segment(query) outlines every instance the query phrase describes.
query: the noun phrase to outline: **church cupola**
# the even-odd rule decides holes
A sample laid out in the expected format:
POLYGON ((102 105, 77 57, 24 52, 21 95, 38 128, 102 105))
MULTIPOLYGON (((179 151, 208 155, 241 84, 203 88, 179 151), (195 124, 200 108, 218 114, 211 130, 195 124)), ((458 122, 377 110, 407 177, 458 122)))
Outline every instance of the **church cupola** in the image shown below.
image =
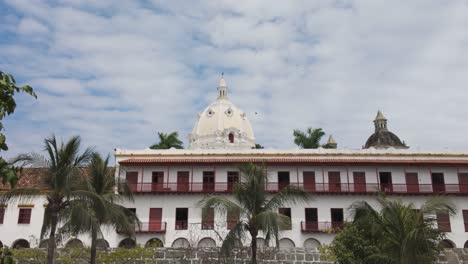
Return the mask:
POLYGON ((376 132, 382 130, 388 130, 387 127, 387 120, 384 116, 380 110, 379 110, 376 117, 374 121, 375 129, 376 132))
POLYGON ((228 89, 227 84, 224 78, 224 74, 222 74, 217 90, 218 90, 218 99, 226 99, 228 94, 228 89))
POLYGON ((409 147, 405 143, 400 140, 398 136, 388 130, 387 125, 387 120, 384 116, 381 111, 378 111, 377 115, 374 121, 375 131, 368 139, 364 147, 365 149, 373 147, 379 149, 393 148, 400 149, 406 149, 409 147))

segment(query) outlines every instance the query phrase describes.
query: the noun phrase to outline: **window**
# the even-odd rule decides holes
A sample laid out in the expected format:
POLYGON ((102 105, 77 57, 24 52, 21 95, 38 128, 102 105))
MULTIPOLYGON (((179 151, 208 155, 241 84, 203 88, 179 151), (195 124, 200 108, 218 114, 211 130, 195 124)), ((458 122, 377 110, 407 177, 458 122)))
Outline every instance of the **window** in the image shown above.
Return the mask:
POLYGON ((343 226, 344 218, 343 209, 341 208, 332 208, 331 211, 331 220, 332 228, 336 228, 341 229, 343 226))
POLYGON ((229 133, 228 137, 229 141, 229 143, 234 143, 234 134, 233 133, 229 133))
POLYGON ((328 172, 329 187, 329 191, 332 192, 340 192, 341 190, 341 183, 340 172, 338 171, 332 171, 328 172))
POLYGON ((437 221, 438 229, 443 232, 451 232, 451 230, 450 217, 448 213, 438 213, 437 216, 437 221))
POLYGON ((407 188, 407 192, 410 193, 419 193, 419 189, 418 174, 416 173, 411 173, 409 172, 405 174, 407 188))
POLYGON ((190 187, 189 178, 189 172, 187 171, 178 171, 177 174, 177 191, 180 192, 185 192, 189 191, 190 187))
POLYGON ((214 208, 209 208, 205 209, 201 209, 205 211, 202 212, 202 229, 205 230, 214 229, 214 208))
POLYGON ((379 172, 380 187, 381 191, 386 192, 391 192, 393 191, 392 178, 391 172, 379 172))
POLYGON ((0 224, 3 224, 4 223, 5 207, 0 207, 0 224))
POLYGON ((32 209, 28 208, 20 208, 19 210, 18 223, 21 224, 30 224, 31 216, 32 209))
POLYGON ((279 207, 278 212, 281 214, 288 217, 289 218, 289 222, 288 225, 283 228, 283 230, 290 230, 292 229, 291 216, 291 208, 280 208, 279 207))
POLYGON ((188 228, 188 208, 176 208, 176 222, 175 229, 178 230, 187 230, 188 228))
POLYGON ((463 210, 462 213, 463 211, 463 215, 465 230, 465 232, 468 232, 468 210, 463 210))
POLYGON ((289 185, 290 181, 290 175, 289 171, 282 171, 278 172, 278 186, 279 190, 280 190, 285 187, 289 185))
POLYGON ((303 180, 304 190, 306 191, 313 192, 316 190, 315 177, 315 172, 313 171, 304 171, 303 174, 303 180))
POLYGON ((439 193, 444 192, 445 192, 445 187, 444 174, 442 173, 432 173, 431 176, 432 180, 433 192, 439 193))
POLYGON ((228 186, 227 187, 228 191, 232 191, 235 185, 235 184, 239 182, 239 172, 235 171, 228 171, 227 178, 228 182, 228 186))
POLYGON ((317 208, 305 208, 305 230, 308 231, 318 231, 318 217, 317 208))
POLYGON ((131 191, 135 192, 136 190, 137 192, 138 180, 138 172, 130 172, 130 171, 126 173, 126 180, 129 187, 131 191))
POLYGON ((227 214, 227 229, 229 230, 235 227, 239 221, 240 217, 240 213, 237 211, 229 211, 227 214))
POLYGON ((211 192, 214 191, 214 182, 215 178, 214 171, 204 171, 203 174, 203 191, 207 192, 211 192))
POLYGON ((354 191, 355 192, 364 193, 367 191, 366 184, 365 172, 353 172, 354 191))
POLYGON ((136 214, 136 208, 127 208, 127 209, 135 214, 136 214))
POLYGON ((152 191, 161 191, 163 190, 164 178, 164 172, 160 171, 153 171, 152 174, 152 191))
POLYGON ((162 225, 162 208, 150 208, 149 217, 149 230, 147 231, 161 231, 163 226, 162 225))

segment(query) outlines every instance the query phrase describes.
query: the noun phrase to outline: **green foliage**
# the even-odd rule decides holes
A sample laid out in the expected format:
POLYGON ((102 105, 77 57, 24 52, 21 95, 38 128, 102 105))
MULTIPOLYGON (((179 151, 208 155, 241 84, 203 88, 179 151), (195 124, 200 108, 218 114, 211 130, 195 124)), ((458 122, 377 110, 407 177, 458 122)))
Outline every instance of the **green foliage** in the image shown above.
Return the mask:
POLYGON ((325 253, 325 256, 339 264, 356 264, 360 263, 369 264, 379 263, 388 264, 428 264, 435 263, 440 252, 439 243, 446 236, 433 225, 437 218, 430 216, 443 212, 454 213, 454 207, 442 198, 436 197, 430 199, 417 211, 412 203, 406 205, 399 199, 391 201, 380 195, 378 199, 380 210, 376 210, 365 201, 354 202, 352 209, 354 216, 354 221, 346 226, 343 231, 338 234, 331 245, 322 249, 325 253))
POLYGON ((154 248, 146 248, 138 246, 130 249, 123 248, 119 248, 113 251, 108 252, 102 251, 98 252, 97 263, 108 264, 112 264, 117 262, 122 263, 126 263, 125 260, 128 260, 128 263, 134 263, 134 259, 139 259, 152 258, 154 255, 154 248))
POLYGON ((8 247, 2 247, 4 248, 0 248, 0 264, 15 264, 16 262, 11 251, 8 247))
POLYGON ((255 145, 254 149, 265 149, 263 148, 265 147, 260 144, 255 144, 255 145))
MULTIPOLYGON (((37 97, 32 88, 28 85, 22 86, 17 86, 15 80, 13 76, 0 71, 0 151, 5 151, 9 149, 6 143, 6 136, 2 133, 4 128, 2 122, 3 118, 14 113, 17 105, 14 97, 16 93, 24 92, 36 98, 37 97)), ((2 184, 6 184, 8 183, 12 186, 14 186, 18 180, 18 174, 21 172, 19 168, 12 167, 0 156, 0 175, 2 175, 2 184)))
POLYGON ((24 248, 22 249, 14 249, 12 250, 14 258, 20 263, 28 262, 29 263, 40 264, 45 263, 46 259, 46 253, 44 250, 36 248, 24 248))
POLYGON ((173 132, 169 134, 158 132, 159 142, 150 146, 150 149, 171 149, 169 148, 183 149, 183 142, 180 140, 177 132, 173 132))
POLYGON ((320 141, 321 139, 325 134, 321 128, 315 129, 313 129, 309 127, 305 132, 298 130, 294 130, 293 133, 294 139, 294 143, 301 148, 306 149, 315 149, 320 147, 320 141))
POLYGON ((237 224, 231 229, 224 239, 221 250, 224 255, 229 255, 239 242, 248 236, 249 234, 252 238, 251 248, 252 252, 252 262, 256 264, 256 239, 259 231, 262 231, 266 241, 274 240, 278 243, 279 230, 288 228, 291 223, 289 218, 279 213, 278 209, 288 204, 294 204, 308 201, 309 197, 306 192, 298 188, 292 186, 288 186, 283 188, 273 195, 266 191, 265 186, 267 186, 267 177, 265 167, 252 164, 246 164, 240 167, 241 177, 240 182, 235 185, 233 191, 233 199, 217 196, 207 196, 199 203, 203 208, 202 212, 206 212, 208 208, 214 208, 225 214, 230 213, 237 213, 241 216, 237 224))

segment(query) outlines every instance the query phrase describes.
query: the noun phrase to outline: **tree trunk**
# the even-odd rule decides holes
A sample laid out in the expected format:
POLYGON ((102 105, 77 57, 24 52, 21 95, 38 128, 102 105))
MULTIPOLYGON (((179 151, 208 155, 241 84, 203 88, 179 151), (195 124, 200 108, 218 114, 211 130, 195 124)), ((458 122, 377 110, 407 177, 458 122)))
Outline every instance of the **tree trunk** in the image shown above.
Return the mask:
POLYGON ((93 227, 91 230, 91 237, 92 235, 91 242, 91 255, 90 264, 96 264, 96 259, 97 243, 96 245, 97 239, 97 233, 95 229, 93 227))
POLYGON ((256 237, 257 239, 258 231, 256 230, 251 230, 250 233, 252 238, 251 245, 251 264, 257 264, 257 242, 256 237))
POLYGON ((51 211, 51 221, 50 234, 48 240, 47 260, 47 264, 54 264, 55 262, 55 258, 56 242, 55 237, 58 218, 57 212, 54 209, 52 213, 51 211))

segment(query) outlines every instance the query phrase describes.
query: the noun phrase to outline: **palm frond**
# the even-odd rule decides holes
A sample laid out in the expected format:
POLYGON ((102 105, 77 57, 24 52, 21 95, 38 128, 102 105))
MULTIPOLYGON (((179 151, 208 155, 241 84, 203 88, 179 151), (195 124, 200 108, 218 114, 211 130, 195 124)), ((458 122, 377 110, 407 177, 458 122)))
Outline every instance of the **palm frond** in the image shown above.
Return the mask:
POLYGON ((265 209, 275 210, 279 208, 283 207, 287 204, 292 204, 305 203, 311 199, 311 195, 299 187, 289 185, 283 188, 270 199, 265 206, 265 209))
POLYGON ((228 233, 224 239, 221 247, 221 251, 222 255, 226 256, 230 256, 230 255, 236 247, 239 247, 239 243, 240 243, 245 240, 248 227, 248 226, 245 222, 241 221, 239 221, 228 233))

